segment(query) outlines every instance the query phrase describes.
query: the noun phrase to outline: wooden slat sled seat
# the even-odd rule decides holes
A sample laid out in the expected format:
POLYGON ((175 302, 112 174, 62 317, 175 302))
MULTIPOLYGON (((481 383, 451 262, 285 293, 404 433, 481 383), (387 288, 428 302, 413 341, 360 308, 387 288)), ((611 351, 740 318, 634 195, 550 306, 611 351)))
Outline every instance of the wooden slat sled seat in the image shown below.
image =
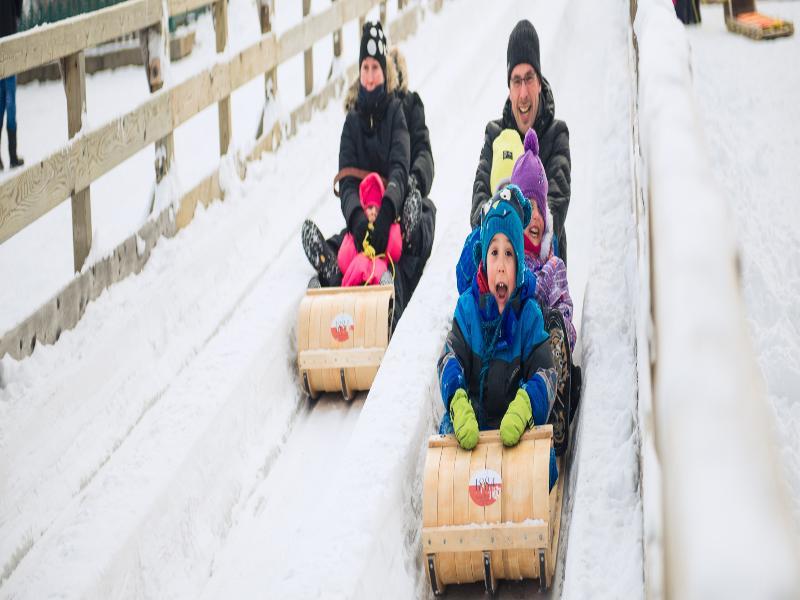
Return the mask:
POLYGON ((394 303, 394 286, 381 286, 344 287, 309 289, 301 302, 297 330, 298 368, 306 392, 313 398, 324 392, 341 391, 346 399, 352 399, 355 391, 368 390, 371 386, 389 342, 394 303))
POLYGON ((511 448, 504 447, 497 431, 481 432, 477 446, 471 451, 461 449, 453 435, 434 435, 429 440, 424 472, 422 549, 433 592, 438 595, 444 592, 446 585, 484 581, 488 592, 495 593, 497 579, 539 579, 539 589, 546 589, 554 574, 560 524, 563 478, 559 478, 553 489, 549 490, 550 451, 552 447, 552 425, 547 425, 526 431, 518 445, 511 448))

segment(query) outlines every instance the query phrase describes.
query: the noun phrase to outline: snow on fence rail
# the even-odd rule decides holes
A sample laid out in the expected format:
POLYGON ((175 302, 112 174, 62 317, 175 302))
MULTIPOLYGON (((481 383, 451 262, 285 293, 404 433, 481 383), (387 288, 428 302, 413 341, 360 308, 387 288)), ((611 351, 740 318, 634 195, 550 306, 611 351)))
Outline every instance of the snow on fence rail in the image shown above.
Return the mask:
MULTIPOLYGON (((67 96, 70 141, 65 147, 0 183, 0 244, 72 196, 73 200, 73 249, 75 270, 80 272, 91 247, 91 218, 89 191, 91 183, 150 144, 156 143, 156 178, 159 182, 169 170, 173 154, 172 131, 215 102, 219 107, 220 155, 227 154, 231 133, 230 94, 259 75, 265 76, 266 90, 274 90, 274 68, 301 52, 305 52, 306 101, 291 113, 288 135, 294 134, 298 123, 309 120, 313 109, 323 107, 357 72, 353 64, 314 95, 310 56, 314 43, 331 34, 336 57, 341 56, 341 26, 357 18, 362 22, 370 10, 379 5, 382 19, 386 19, 386 0, 335 0, 328 9, 308 16, 309 1, 305 3, 303 20, 279 36, 270 31, 272 0, 258 0, 262 38, 239 53, 220 57, 217 63, 177 85, 161 88, 160 60, 166 57, 167 24, 160 0, 130 0, 119 5, 12 36, 0 40, 0 78, 54 60, 60 60, 67 96), (83 51, 89 47, 140 29, 152 97, 126 114, 87 131, 81 129, 86 100, 83 51)), ((82 273, 54 299, 0 339, 0 357, 7 352, 18 359, 31 354, 37 342, 54 343, 62 331, 73 327, 83 314, 86 304, 112 283, 141 270, 160 235, 170 236, 191 221, 197 204, 223 197, 217 168, 180 198, 174 219, 171 206, 152 218, 137 235, 126 240, 109 256, 82 273)), ((168 0, 169 16, 213 3, 218 53, 224 52, 227 39, 227 0, 168 0)), ((402 11, 389 25, 389 36, 396 42, 414 32, 422 10, 417 4, 402 11)), ((252 160, 276 147, 284 133, 279 122, 271 129, 261 133, 247 159, 252 160)), ((246 171, 246 163, 234 157, 240 178, 246 171)), ((397 0, 401 9, 407 0, 397 0)))
POLYGON ((664 593, 668 598, 800 598, 800 558, 776 465, 764 384, 759 373, 745 318, 736 245, 731 233, 729 210, 716 188, 692 94, 688 39, 669 2, 662 0, 639 0, 634 26, 639 48, 639 126, 643 163, 643 188, 649 208, 651 312, 654 324, 652 382, 655 443, 662 474, 664 593))

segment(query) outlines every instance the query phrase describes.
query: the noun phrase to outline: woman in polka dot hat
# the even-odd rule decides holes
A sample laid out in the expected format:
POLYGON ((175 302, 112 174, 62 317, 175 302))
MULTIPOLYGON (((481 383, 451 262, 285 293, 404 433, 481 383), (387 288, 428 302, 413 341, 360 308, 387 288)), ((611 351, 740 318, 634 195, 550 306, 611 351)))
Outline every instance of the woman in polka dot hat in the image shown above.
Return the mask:
MULTIPOLYGON (((339 192, 342 212, 348 231, 360 248, 365 238, 377 254, 385 253, 391 227, 403 213, 410 170, 410 137, 401 101, 387 87, 387 41, 380 22, 366 22, 363 28, 359 50, 359 85, 357 99, 352 109, 347 112, 341 136, 339 158, 339 192), (374 222, 370 223, 362 209, 359 194, 359 185, 363 174, 376 172, 387 181, 380 208, 374 222)), ((336 263, 335 254, 314 224, 307 220, 303 228, 303 245, 307 256, 319 275, 322 286, 340 286, 342 275, 336 263)), ((395 279, 395 323, 400 316, 407 300, 402 276, 395 279)), ((398 271, 403 272, 402 258, 398 271)))

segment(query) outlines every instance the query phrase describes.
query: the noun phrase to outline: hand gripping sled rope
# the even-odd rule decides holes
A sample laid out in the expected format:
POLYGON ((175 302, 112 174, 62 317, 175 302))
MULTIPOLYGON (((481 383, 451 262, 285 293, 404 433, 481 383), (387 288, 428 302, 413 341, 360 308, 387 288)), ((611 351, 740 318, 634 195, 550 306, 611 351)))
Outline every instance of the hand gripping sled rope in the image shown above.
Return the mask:
MULTIPOLYGON (((553 444, 553 430, 551 424, 526 430, 517 446, 504 448, 497 430, 481 432, 477 446, 471 451, 461 449, 453 435, 434 435, 429 440, 424 472, 422 550, 432 589, 436 595, 442 595, 446 585, 484 581, 487 592, 494 595, 498 579, 538 578, 541 591, 547 589, 552 582, 558 545, 565 473, 561 473, 553 489, 549 490, 550 450, 553 444)), ((558 458, 558 469, 562 470, 564 459, 558 458)))
POLYGON ((792 35, 794 31, 793 24, 787 21, 770 17, 756 11, 755 0, 726 0, 724 4, 724 13, 726 26, 729 31, 741 34, 756 40, 760 40, 792 35))
POLYGON ((352 400, 355 391, 368 390, 371 386, 389 342, 394 305, 394 285, 378 286, 341 287, 308 289, 300 305, 297 332, 298 368, 305 391, 314 399, 322 392, 341 391, 345 399, 352 400))

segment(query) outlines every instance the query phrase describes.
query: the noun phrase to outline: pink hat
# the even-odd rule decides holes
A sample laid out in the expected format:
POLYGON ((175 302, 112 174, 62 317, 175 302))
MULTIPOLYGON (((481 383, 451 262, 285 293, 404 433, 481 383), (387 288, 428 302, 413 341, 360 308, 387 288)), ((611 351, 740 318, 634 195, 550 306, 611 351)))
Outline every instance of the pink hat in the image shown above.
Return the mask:
POLYGON ((380 210, 385 189, 382 179, 378 173, 372 172, 361 181, 359 188, 359 195, 362 208, 365 210, 370 206, 377 206, 380 210))

